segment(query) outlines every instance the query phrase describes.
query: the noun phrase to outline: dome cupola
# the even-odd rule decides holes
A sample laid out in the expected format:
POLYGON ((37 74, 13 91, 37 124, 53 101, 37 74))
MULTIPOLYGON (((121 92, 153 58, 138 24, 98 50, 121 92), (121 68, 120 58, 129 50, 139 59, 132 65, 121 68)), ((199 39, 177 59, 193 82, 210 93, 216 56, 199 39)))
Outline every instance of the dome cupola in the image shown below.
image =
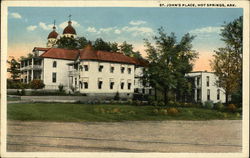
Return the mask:
POLYGON ((71 16, 70 14, 69 16, 68 27, 67 25, 63 31, 63 35, 64 37, 68 37, 75 38, 76 36, 76 32, 72 25, 71 16))
POLYGON ((48 40, 50 38, 57 38, 58 34, 55 30, 57 29, 55 28, 57 27, 53 26, 53 31, 50 32, 48 36, 48 40))
POLYGON ((55 47, 56 47, 56 43, 58 38, 56 37, 58 37, 58 33, 56 32, 55 21, 54 19, 54 22, 53 31, 50 32, 47 39, 48 39, 47 46, 48 48, 55 47))

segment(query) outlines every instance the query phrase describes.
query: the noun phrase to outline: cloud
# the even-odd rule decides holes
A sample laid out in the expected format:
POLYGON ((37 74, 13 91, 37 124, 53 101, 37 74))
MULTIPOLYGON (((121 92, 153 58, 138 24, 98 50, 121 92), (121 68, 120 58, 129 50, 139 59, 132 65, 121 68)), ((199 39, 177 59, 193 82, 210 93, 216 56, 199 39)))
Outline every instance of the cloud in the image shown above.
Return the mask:
POLYGON ((39 22, 39 26, 44 30, 52 30, 53 26, 53 24, 45 25, 47 24, 43 22, 39 22))
POLYGON ((31 25, 26 28, 28 31, 33 31, 38 27, 35 25, 31 25))
POLYGON ((148 27, 140 27, 136 26, 130 27, 126 26, 121 29, 124 33, 125 32, 132 33, 133 36, 141 36, 146 35, 150 36, 150 35, 154 34, 154 32, 152 28, 148 27))
MULTIPOLYGON (((60 28, 63 29, 67 26, 68 26, 68 21, 66 21, 60 24, 59 25, 60 28)), ((77 21, 72 20, 72 26, 77 27, 81 26, 80 25, 77 21)))
POLYGON ((220 32, 222 28, 223 27, 217 27, 209 26, 208 27, 198 28, 190 31, 188 32, 194 34, 209 33, 220 33, 220 32))
POLYGON ((22 17, 19 13, 15 12, 11 13, 10 12, 10 16, 16 19, 21 19, 22 17))
POLYGON ((149 36, 153 34, 154 34, 154 32, 152 28, 148 27, 131 26, 125 26, 121 28, 116 27, 112 27, 96 29, 95 27, 88 27, 87 30, 89 32, 97 34, 104 34, 111 33, 120 34, 124 33, 126 34, 130 34, 135 37, 138 36, 149 36))
POLYGON ((148 22, 140 20, 136 21, 133 21, 133 20, 129 22, 129 24, 134 25, 139 25, 146 24, 148 22))
POLYGON ((96 27, 88 27, 87 30, 89 32, 96 32, 98 31, 94 28, 96 27))

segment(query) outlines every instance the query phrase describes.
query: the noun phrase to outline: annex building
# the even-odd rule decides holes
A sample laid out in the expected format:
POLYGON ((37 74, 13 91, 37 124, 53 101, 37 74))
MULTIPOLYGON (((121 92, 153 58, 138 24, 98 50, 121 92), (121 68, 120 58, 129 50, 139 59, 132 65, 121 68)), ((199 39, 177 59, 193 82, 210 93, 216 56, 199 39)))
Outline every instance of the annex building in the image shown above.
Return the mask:
MULTIPOLYGON (((73 50, 58 48, 56 48, 56 43, 60 36, 56 31, 56 27, 54 25, 52 32, 49 33, 48 38, 47 47, 44 48, 40 47, 35 47, 32 52, 33 56, 32 58, 26 59, 21 61, 21 81, 27 83, 35 79, 43 80, 46 90, 58 90, 59 85, 63 85, 64 89, 69 92, 76 92, 85 93, 89 95, 96 96, 102 95, 107 96, 113 96, 118 92, 123 97, 132 97, 134 93, 154 94, 154 90, 149 87, 144 87, 140 79, 142 76, 143 70, 147 63, 145 60, 133 58, 120 53, 94 50, 90 44, 84 48, 77 50, 73 50)), ((212 72, 192 72, 185 75, 187 76, 185 77, 192 78, 193 90, 193 100, 197 102, 213 101, 214 102, 225 102, 225 97, 224 90, 215 85, 217 78, 212 72)), ((63 31, 62 37, 77 38, 76 30, 73 27, 71 22, 69 19, 68 24, 63 31)))

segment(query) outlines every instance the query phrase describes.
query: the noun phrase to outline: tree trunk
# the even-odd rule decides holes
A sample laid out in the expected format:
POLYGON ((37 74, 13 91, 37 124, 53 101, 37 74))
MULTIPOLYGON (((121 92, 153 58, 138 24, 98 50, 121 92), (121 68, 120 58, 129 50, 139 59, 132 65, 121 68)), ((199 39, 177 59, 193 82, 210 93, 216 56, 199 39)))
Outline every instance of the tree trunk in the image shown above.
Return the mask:
POLYGON ((155 96, 155 101, 157 101, 157 90, 155 86, 155 91, 154 98, 155 96))
POLYGON ((164 90, 164 100, 165 106, 167 106, 168 100, 168 89, 166 87, 164 90))
POLYGON ((226 101, 226 107, 228 105, 228 101, 229 97, 227 96, 229 96, 228 92, 225 93, 226 101))

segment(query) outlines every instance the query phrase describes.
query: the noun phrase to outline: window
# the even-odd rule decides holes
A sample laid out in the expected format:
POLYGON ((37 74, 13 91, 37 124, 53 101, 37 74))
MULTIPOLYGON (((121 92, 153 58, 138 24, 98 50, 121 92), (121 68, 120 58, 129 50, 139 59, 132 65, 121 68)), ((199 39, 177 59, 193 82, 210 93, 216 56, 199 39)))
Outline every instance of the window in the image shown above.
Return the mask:
POLYGON ((110 82, 110 89, 113 89, 114 86, 114 82, 110 82))
POLYGON ((56 68, 57 66, 57 62, 55 61, 53 61, 53 67, 56 68))
POLYGON ((55 83, 56 83, 56 73, 54 71, 52 74, 52 82, 55 83))
POLYGON ((77 78, 75 78, 75 87, 77 84, 77 78))
POLYGON ((121 89, 124 89, 124 82, 121 82, 121 89))
POLYGON ((124 73, 125 67, 121 67, 121 73, 124 73))
POLYGON ((131 68, 128 68, 128 74, 131 74, 131 68))
POLYGON ((80 88, 81 90, 83 87, 83 86, 82 82, 79 82, 80 88))
POLYGON ((83 71, 83 68, 81 64, 79 67, 80 72, 81 71, 83 71))
POLYGON ((209 76, 207 76, 207 87, 209 87, 209 76))
POLYGON ((104 65, 99 65, 99 70, 98 68, 99 72, 102 72, 103 66, 104 65))
POLYGON ((200 77, 197 77, 197 88, 200 84, 200 77))
POLYGON ((217 93, 217 100, 220 100, 220 90, 218 88, 217 93))
POLYGON ((131 83, 128 83, 128 88, 130 91, 131 87, 131 83))
POLYGON ((110 68, 110 72, 113 73, 114 71, 114 66, 111 66, 110 68))
POLYGON ((84 82, 84 89, 88 89, 88 82, 84 82))
POLYGON ((102 81, 98 81, 98 89, 102 89, 102 84, 103 82, 102 81))
POLYGON ((210 89, 207 89, 207 99, 209 102, 210 98, 210 89))
POLYGON ((88 65, 84 65, 84 70, 86 71, 90 70, 89 69, 88 65))
POLYGON ((152 89, 149 89, 149 95, 152 95, 152 89))
POLYGON ((142 92, 144 95, 145 93, 145 89, 143 87, 142 92))

